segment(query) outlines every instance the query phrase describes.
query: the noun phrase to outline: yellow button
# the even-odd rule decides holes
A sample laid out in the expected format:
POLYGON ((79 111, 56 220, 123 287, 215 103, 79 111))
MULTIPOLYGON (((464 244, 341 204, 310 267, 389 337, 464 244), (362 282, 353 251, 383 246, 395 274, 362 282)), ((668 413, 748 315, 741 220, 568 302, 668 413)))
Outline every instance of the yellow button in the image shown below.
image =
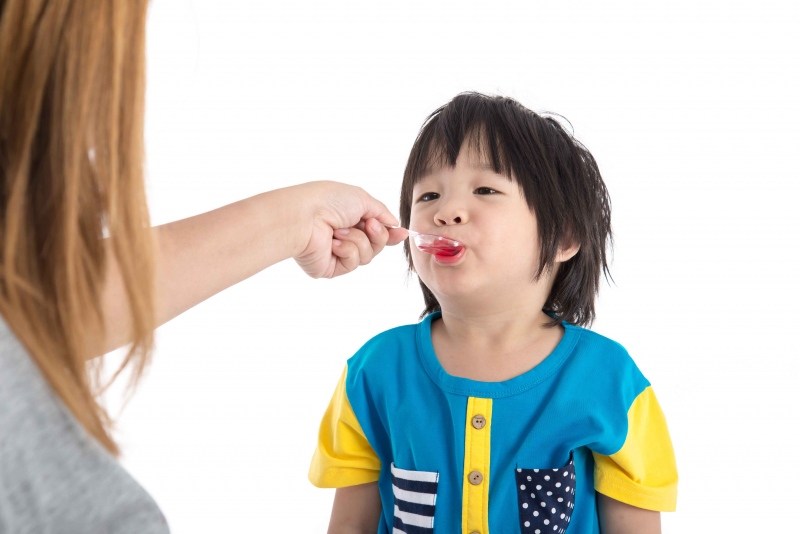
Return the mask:
POLYGON ((483 475, 478 471, 477 470, 469 473, 468 478, 469 482, 474 485, 478 485, 482 483, 483 479, 483 475))
POLYGON ((472 419, 472 426, 476 429, 483 429, 486 424, 486 420, 484 416, 482 415, 475 415, 472 419))

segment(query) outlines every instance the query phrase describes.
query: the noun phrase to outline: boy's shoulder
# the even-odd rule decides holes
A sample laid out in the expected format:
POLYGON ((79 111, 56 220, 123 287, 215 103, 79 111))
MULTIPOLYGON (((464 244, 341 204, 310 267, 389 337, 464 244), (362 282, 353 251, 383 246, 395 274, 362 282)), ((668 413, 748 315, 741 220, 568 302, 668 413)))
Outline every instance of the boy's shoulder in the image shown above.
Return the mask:
POLYGON ((586 368, 593 372, 597 372, 605 374, 630 374, 641 375, 638 367, 626 348, 619 342, 604 335, 584 327, 573 325, 565 324, 565 328, 572 330, 571 334, 575 337, 575 345, 573 351, 572 363, 586 368))
POLYGON ((564 323, 565 329, 572 330, 577 339, 577 348, 579 350, 616 356, 622 358, 630 358, 627 349, 619 342, 604 335, 585 327, 564 323))
POLYGON ((377 334, 364 343, 361 347, 348 361, 348 368, 352 370, 357 369, 363 369, 377 366, 385 367, 401 360, 417 359, 410 355, 417 352, 417 333, 420 323, 414 323, 391 328, 377 334))

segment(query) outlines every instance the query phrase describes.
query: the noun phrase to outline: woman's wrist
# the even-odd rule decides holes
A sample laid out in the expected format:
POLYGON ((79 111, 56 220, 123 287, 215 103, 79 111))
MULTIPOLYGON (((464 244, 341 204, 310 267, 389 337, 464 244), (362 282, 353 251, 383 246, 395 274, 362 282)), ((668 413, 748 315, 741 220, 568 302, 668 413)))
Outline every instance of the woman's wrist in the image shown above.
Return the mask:
POLYGON ((307 245, 310 237, 314 218, 316 199, 303 194, 303 187, 306 183, 263 193, 249 199, 255 202, 255 218, 258 222, 255 238, 260 240, 265 248, 265 252, 270 256, 265 267, 283 260, 294 257, 301 253, 307 245))

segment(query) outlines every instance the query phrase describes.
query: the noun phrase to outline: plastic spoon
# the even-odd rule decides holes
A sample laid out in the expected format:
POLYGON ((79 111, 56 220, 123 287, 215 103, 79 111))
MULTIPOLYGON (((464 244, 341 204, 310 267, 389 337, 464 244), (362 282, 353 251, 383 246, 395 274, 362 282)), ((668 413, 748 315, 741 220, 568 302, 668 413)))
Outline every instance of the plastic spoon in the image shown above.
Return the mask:
MULTIPOLYGON (((414 242, 418 249, 424 252, 438 256, 456 256, 466 248, 464 244, 456 240, 441 236, 432 234, 426 234, 406 229, 409 234, 409 237, 413 237, 414 242)), ((387 228, 394 229, 398 229, 403 227, 397 226, 392 226, 384 224, 387 228)))

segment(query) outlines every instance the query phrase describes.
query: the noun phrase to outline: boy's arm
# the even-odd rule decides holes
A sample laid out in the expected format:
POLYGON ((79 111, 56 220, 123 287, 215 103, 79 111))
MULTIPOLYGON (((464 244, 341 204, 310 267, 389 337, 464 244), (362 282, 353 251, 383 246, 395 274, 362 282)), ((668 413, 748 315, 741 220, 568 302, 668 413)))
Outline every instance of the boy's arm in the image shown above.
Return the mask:
POLYGON ((629 505, 597 492, 597 503, 601 534, 661 534, 660 512, 648 510, 629 505))
POLYGON ((348 487, 337 488, 334 501, 328 530, 328 534, 373 534, 377 531, 382 508, 377 481, 348 487))

